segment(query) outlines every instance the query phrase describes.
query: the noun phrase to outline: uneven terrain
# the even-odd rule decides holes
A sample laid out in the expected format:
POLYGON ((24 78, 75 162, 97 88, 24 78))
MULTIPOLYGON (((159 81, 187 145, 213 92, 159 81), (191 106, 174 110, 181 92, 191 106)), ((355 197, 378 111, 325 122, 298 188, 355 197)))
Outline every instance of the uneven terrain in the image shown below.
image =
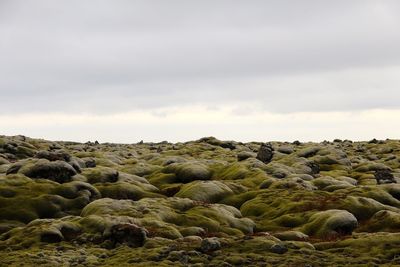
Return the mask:
POLYGON ((0 266, 255 266, 400 266, 400 140, 373 140, 365 142, 354 142, 347 140, 326 141, 321 143, 257 142, 243 143, 232 141, 222 141, 212 137, 184 143, 145 143, 129 144, 56 142, 19 136, 0 136, 0 266))

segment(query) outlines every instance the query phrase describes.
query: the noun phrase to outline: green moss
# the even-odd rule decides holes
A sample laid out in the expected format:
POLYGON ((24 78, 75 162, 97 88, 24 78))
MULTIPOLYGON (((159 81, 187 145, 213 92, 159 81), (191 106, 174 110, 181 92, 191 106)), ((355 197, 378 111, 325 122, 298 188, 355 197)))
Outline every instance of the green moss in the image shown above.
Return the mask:
POLYGON ((175 196, 185 198, 189 198, 193 200, 205 202, 210 203, 214 203, 219 201, 226 197, 234 194, 234 192, 226 185, 221 182, 217 181, 195 181, 188 184, 185 184, 175 196))
POLYGON ((38 218, 48 218, 64 216, 67 214, 75 214, 80 213, 80 210, 90 202, 100 196, 99 192, 94 188, 88 184, 80 182, 74 182, 61 184, 44 179, 33 180, 21 175, 10 175, 0 179, 0 190, 4 191, 11 190, 15 193, 10 197, 0 196, 0 220, 14 220, 26 223, 38 218))
POLYGON ((204 165, 200 163, 192 162, 187 162, 185 163, 174 163, 169 165, 163 169, 164 174, 165 173, 175 173, 177 180, 178 181, 184 183, 190 182, 196 180, 208 180, 210 179, 212 174, 210 170, 204 165))
POLYGON ((246 192, 232 195, 225 198, 220 202, 223 204, 224 204, 236 207, 237 209, 238 207, 239 210, 243 203, 256 197, 256 195, 260 192, 258 191, 248 191, 250 192, 246 192))
POLYGON ((114 183, 96 184, 95 186, 100 192, 102 197, 117 199, 127 199, 138 200, 145 197, 165 197, 157 193, 147 191, 141 187, 136 185, 124 182, 118 182, 114 183))
POLYGON ((223 180, 235 180, 244 179, 251 173, 247 167, 242 163, 235 163, 230 165, 221 167, 217 169, 214 173, 214 179, 223 180))
POLYGON ((82 175, 86 177, 88 182, 92 184, 99 183, 115 182, 118 181, 119 176, 119 172, 114 169, 107 167, 98 166, 94 168, 90 168, 83 170, 82 175))
POLYGON ((309 219, 308 223, 301 227, 301 231, 308 235, 315 236, 321 238, 326 238, 335 237, 343 235, 347 235, 351 234, 358 224, 358 222, 354 215, 346 211, 342 210, 328 210, 326 211, 318 212, 312 215, 309 219))

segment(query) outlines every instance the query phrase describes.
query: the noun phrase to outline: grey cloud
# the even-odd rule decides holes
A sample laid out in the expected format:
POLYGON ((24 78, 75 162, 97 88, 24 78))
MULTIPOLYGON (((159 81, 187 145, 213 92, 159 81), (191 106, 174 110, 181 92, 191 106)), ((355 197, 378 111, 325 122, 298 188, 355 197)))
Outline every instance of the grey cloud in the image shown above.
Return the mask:
POLYGON ((333 80, 298 82, 300 76, 313 77, 353 69, 382 69, 400 66, 399 1, 183 1, 38 1, 2 0, 0 4, 0 95, 2 102, 0 113, 29 112, 80 112, 105 113, 193 104, 218 105, 248 101, 274 112, 341 110, 399 107, 398 79, 391 83, 385 81, 386 75, 364 88, 361 76, 354 77, 355 83, 338 85, 333 80), (284 85, 277 86, 270 79, 281 79, 284 85), (254 85, 257 80, 265 81, 260 85, 254 85))

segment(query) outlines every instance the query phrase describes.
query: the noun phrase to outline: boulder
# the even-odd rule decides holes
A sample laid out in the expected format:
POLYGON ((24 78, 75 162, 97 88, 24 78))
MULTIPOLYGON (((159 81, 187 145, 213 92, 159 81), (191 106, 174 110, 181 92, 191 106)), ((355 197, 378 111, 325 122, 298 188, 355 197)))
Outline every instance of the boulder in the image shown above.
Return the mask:
POLYGON ((212 238, 207 238, 203 239, 201 243, 200 250, 205 253, 207 253, 215 251, 221 249, 221 244, 218 238, 214 237, 212 238))
POLYGON ((123 224, 116 224, 111 227, 107 233, 103 234, 104 238, 111 241, 111 247, 114 248, 119 244, 124 244, 130 247, 139 247, 143 246, 145 241, 147 237, 148 231, 144 228, 131 223, 125 223, 123 224))
POLYGON ((374 172, 375 180, 376 178, 378 184, 385 184, 392 183, 396 183, 396 181, 392 173, 388 170, 378 170, 374 172))
POLYGON ((68 162, 71 158, 71 156, 66 152, 62 150, 57 150, 55 151, 38 151, 35 156, 37 158, 46 159, 50 161, 55 161, 60 160, 68 162))
POLYGON ((59 183, 63 183, 71 181, 72 179, 71 177, 77 174, 76 170, 69 164, 64 161, 57 160, 55 161, 50 161, 43 159, 38 161, 32 166, 22 166, 18 172, 22 173, 27 176, 34 179, 39 178, 48 179, 59 183))
POLYGON ((272 159, 273 158, 273 154, 274 150, 271 144, 269 143, 262 143, 260 147, 257 154, 256 158, 261 161, 265 163, 269 163, 272 159))
POLYGON ((358 225, 358 222, 355 216, 349 212, 345 210, 327 210, 325 211, 317 212, 310 217, 309 222, 302 227, 302 232, 308 235, 315 236, 321 238, 326 238, 337 237, 345 235, 350 235, 353 231, 358 225))

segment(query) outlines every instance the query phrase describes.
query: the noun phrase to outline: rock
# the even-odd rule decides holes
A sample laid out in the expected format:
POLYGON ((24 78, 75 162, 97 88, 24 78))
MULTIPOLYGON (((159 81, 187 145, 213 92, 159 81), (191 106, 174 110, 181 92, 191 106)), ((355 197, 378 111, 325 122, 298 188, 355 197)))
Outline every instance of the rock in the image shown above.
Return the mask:
POLYGON ((307 147, 297 152, 297 156, 307 158, 315 156, 321 149, 321 147, 317 146, 310 146, 312 147, 307 147))
POLYGON ((273 156, 273 152, 274 150, 271 144, 269 143, 262 143, 260 147, 257 154, 256 158, 261 161, 265 163, 269 163, 272 160, 273 156))
POLYGON ((247 151, 242 151, 238 153, 237 156, 238 161, 242 161, 247 159, 250 158, 254 158, 258 155, 253 152, 247 151))
POLYGON ((221 244, 218 238, 214 237, 212 238, 207 238, 203 239, 201 243, 200 250, 205 253, 207 253, 215 251, 221 249, 221 244))
POLYGON ((379 141, 375 138, 374 138, 367 143, 371 144, 377 144, 379 141))
POLYGON ((58 243, 62 241, 64 239, 63 236, 60 231, 46 231, 42 233, 40 237, 40 241, 46 243, 58 243))
POLYGON ((87 168, 92 168, 96 167, 96 160, 93 158, 88 157, 86 158, 81 159, 83 160, 86 167, 87 168))
POLYGON ((396 181, 392 173, 388 170, 378 170, 374 172, 375 180, 376 178, 378 184, 385 184, 392 183, 396 183, 396 181))
POLYGON ((68 162, 71 158, 71 157, 67 152, 60 150, 56 151, 38 151, 35 156, 37 158, 46 159, 50 161, 55 161, 60 160, 68 162))
POLYGON ((84 169, 83 168, 82 175, 86 177, 89 183, 93 184, 98 183, 113 183, 118 181, 119 179, 119 172, 113 168, 97 166, 99 167, 84 169))
POLYGON ((228 148, 228 149, 232 150, 236 149, 236 146, 234 142, 232 141, 223 141, 220 145, 220 147, 224 148, 228 148))
POLYGON ((276 243, 278 244, 275 244, 270 247, 270 251, 273 253, 279 254, 283 254, 287 252, 288 250, 288 249, 285 244, 281 243, 276 243))
POLYGON ((18 173, 18 172, 21 168, 23 165, 20 163, 15 163, 17 164, 13 164, 12 166, 7 169, 6 173, 7 175, 11 174, 15 174, 18 173))
POLYGON ((19 171, 20 172, 31 178, 42 178, 51 180, 59 183, 63 183, 71 181, 71 177, 77 174, 76 170, 69 164, 64 161, 59 160, 50 162, 50 161, 44 159, 40 160, 32 166, 27 168, 22 167, 19 171))
POLYGON ((322 238, 336 237, 346 235, 350 235, 353 231, 358 225, 358 222, 355 216, 349 212, 345 210, 327 210, 325 211, 318 212, 311 216, 308 223, 302 227, 302 232, 311 235, 322 238))
POLYGON ((320 168, 318 164, 316 162, 312 161, 308 161, 306 164, 306 166, 307 166, 311 169, 311 173, 308 174, 314 175, 318 174, 320 172, 320 168))
POLYGON ((281 146, 276 150, 279 152, 285 154, 290 154, 294 152, 293 148, 290 146, 281 146))
POLYGON ((299 231, 284 231, 286 232, 282 232, 273 234, 273 236, 283 241, 305 241, 309 239, 309 236, 299 231))
POLYGON ((119 244, 125 244, 130 247, 139 247, 143 246, 148 234, 147 230, 134 224, 130 224, 126 223, 127 224, 117 224, 112 226, 108 233, 104 233, 104 237, 112 242, 112 247, 116 247, 119 244))

